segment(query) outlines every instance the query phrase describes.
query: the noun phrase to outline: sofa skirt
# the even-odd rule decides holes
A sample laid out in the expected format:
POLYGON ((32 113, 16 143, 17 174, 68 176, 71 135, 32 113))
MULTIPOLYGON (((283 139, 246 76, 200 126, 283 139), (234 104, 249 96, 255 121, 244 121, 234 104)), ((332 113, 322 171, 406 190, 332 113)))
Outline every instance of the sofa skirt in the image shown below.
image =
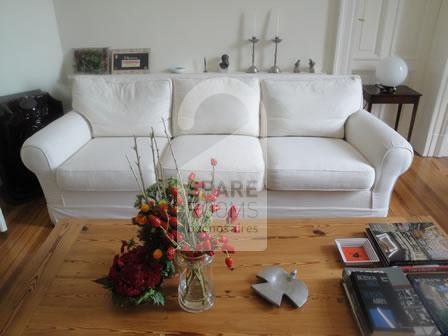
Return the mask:
MULTIPOLYGON (((374 208, 374 194, 371 190, 359 191, 265 191, 249 195, 232 195, 220 196, 219 201, 220 210, 215 216, 219 218, 224 218, 228 208, 233 204, 239 208, 241 218, 249 219, 258 218, 289 218, 298 217, 302 218, 351 217, 377 216, 382 217, 387 215, 388 208, 374 208)), ((62 218, 112 218, 129 219, 135 215, 137 211, 133 206, 136 192, 125 192, 121 191, 113 192, 82 192, 68 191, 61 194, 61 204, 48 204, 48 210, 52 221, 56 223, 62 218)))

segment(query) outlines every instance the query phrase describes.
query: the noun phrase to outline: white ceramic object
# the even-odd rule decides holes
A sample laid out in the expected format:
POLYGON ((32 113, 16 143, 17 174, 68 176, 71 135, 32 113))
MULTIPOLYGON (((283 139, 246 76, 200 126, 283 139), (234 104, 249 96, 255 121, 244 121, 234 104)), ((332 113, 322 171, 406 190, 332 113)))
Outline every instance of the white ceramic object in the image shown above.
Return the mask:
POLYGON ((407 77, 408 73, 408 67, 405 61, 401 58, 397 56, 391 56, 381 60, 376 67, 376 77, 379 84, 390 87, 395 87, 403 83, 407 77))
POLYGON ((186 72, 187 70, 187 68, 182 66, 175 66, 170 69, 170 70, 172 73, 176 73, 181 74, 186 72))
POLYGON ((376 263, 380 262, 380 261, 370 241, 366 238, 345 238, 343 239, 336 239, 335 241, 339 252, 344 264, 347 266, 351 266, 364 265, 376 263), (348 261, 345 256, 342 249, 344 247, 363 247, 365 250, 369 259, 364 261, 348 261))

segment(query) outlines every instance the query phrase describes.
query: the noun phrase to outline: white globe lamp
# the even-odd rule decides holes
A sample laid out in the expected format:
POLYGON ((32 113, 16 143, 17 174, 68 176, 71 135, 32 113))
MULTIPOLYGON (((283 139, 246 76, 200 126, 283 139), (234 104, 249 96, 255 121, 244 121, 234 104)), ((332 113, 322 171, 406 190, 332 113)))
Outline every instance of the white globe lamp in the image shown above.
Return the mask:
POLYGON ((378 83, 377 86, 383 91, 392 93, 396 91, 396 87, 404 82, 407 77, 408 73, 408 67, 405 61, 401 58, 397 56, 391 56, 381 60, 376 67, 376 78, 378 83))

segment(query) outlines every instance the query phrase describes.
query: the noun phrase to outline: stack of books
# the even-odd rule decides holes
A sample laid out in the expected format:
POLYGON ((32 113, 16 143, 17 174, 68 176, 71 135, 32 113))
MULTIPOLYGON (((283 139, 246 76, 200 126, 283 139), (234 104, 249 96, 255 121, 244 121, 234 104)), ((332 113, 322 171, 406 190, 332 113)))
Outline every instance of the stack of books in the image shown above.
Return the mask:
POLYGON ((376 249, 384 265, 407 265, 448 264, 448 241, 445 235, 438 226, 430 222, 423 223, 406 223, 384 224, 369 224, 367 230, 367 235, 376 249))
POLYGON ((448 335, 448 239, 444 232, 434 223, 419 223, 369 224, 367 234, 381 261, 385 267, 367 268, 345 268, 342 275, 342 284, 352 310, 354 318, 360 330, 362 335, 448 335))
POLYGON ((441 335, 432 318, 404 273, 398 267, 389 267, 385 268, 346 268, 343 272, 343 280, 342 284, 353 312, 354 316, 362 335, 441 335))

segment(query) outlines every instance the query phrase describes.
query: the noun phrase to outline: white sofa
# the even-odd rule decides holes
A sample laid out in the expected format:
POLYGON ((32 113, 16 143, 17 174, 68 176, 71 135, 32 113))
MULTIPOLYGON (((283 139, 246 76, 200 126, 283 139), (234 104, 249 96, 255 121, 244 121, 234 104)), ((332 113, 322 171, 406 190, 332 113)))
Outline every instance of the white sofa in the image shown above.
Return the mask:
POLYGON ((232 202, 240 206, 244 217, 291 217, 386 216, 393 187, 399 176, 409 168, 413 158, 413 149, 403 137, 362 108, 362 84, 358 76, 299 75, 198 74, 188 75, 75 76, 73 86, 73 110, 29 138, 23 146, 21 155, 25 165, 37 175, 45 195, 51 219, 55 222, 61 217, 128 218, 134 214, 133 201, 138 189, 125 155, 135 161, 132 136, 136 136, 144 167, 143 172, 146 184, 154 183, 154 168, 148 136, 152 126, 158 139, 161 166, 166 177, 175 174, 175 167, 164 136, 162 118, 167 120, 175 154, 184 178, 191 170, 200 178, 208 179, 211 171, 210 158, 217 158, 216 176, 223 192, 221 209, 232 202))

